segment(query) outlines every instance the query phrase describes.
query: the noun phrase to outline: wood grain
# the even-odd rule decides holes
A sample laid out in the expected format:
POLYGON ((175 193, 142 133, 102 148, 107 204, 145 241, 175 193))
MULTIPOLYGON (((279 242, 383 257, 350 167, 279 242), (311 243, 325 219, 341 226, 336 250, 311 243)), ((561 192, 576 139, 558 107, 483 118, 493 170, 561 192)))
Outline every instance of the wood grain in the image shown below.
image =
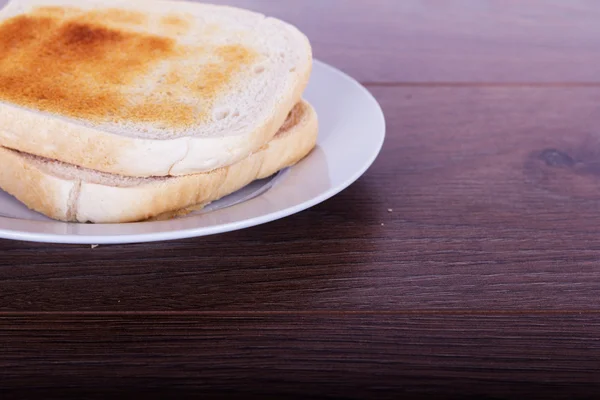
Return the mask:
POLYGON ((4 393, 12 397, 53 394, 68 389, 71 393, 86 394, 93 398, 105 398, 117 391, 159 398, 167 393, 180 395, 196 391, 205 395, 270 396, 362 399, 366 397, 389 398, 399 395, 422 398, 443 393, 449 398, 482 398, 493 387, 496 398, 509 398, 518 393, 529 398, 570 398, 600 394, 598 361, 600 345, 594 332, 600 329, 599 314, 579 316, 554 314, 550 315, 459 316, 453 315, 352 314, 332 313, 313 315, 291 313, 250 315, 233 313, 222 315, 158 316, 154 315, 122 316, 30 316, 0 320, 0 339, 4 344, 0 364, 4 393), (26 388, 16 387, 26 378, 32 384, 26 388))
POLYGON ((0 398, 57 397, 68 388, 76 398, 141 395, 151 398, 208 395, 212 397, 380 398, 596 398, 600 393, 599 349, 600 181, 600 83, 596 69, 599 60, 600 4, 594 1, 430 0, 327 0, 290 3, 274 0, 215 0, 219 3, 248 7, 296 23, 313 41, 316 56, 365 81, 385 110, 388 128, 386 143, 378 160, 358 182, 328 201, 299 214, 255 228, 208 237, 149 244, 90 247, 0 241, 0 398))

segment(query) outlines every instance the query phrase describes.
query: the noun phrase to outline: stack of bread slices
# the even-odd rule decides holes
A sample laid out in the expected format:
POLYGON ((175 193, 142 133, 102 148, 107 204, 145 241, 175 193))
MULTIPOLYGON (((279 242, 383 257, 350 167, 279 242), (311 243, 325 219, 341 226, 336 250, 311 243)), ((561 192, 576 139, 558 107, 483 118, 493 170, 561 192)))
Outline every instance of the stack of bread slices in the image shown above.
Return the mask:
POLYGON ((291 24, 253 12, 231 7, 167 0, 14 0, 0 11, 0 187, 34 210, 58 220, 77 222, 112 223, 141 221, 209 203, 300 161, 315 147, 318 128, 316 112, 302 97, 312 69, 312 51, 308 39, 291 24))

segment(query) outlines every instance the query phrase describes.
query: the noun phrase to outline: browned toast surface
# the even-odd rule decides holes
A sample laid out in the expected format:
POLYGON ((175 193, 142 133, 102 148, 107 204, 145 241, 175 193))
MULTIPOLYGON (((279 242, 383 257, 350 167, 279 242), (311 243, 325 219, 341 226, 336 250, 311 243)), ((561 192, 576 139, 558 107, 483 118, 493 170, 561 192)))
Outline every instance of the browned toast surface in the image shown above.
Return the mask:
POLYGON ((239 45, 180 45, 176 36, 189 28, 190 21, 178 15, 167 15, 161 18, 160 35, 141 32, 144 25, 148 23, 146 15, 140 12, 113 9, 84 11, 75 8, 43 7, 26 14, 13 17, 0 24, 0 100, 24 107, 100 123, 125 121, 134 122, 157 122, 172 126, 187 126, 199 123, 210 109, 210 103, 223 87, 228 84, 243 67, 251 63, 257 55, 252 50, 239 45), (208 61, 196 70, 185 75, 176 63, 191 55, 208 61), (153 91, 142 99, 140 85, 148 84, 148 80, 153 81, 153 91))

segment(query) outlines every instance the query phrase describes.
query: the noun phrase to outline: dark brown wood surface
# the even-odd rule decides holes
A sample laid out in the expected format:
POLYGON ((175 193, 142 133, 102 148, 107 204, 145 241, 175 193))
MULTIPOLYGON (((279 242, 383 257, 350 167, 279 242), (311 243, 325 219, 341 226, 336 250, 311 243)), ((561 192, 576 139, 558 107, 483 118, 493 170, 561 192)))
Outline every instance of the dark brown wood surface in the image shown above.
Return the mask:
POLYGON ((379 159, 359 181, 334 198, 297 215, 251 229, 214 236, 161 243, 97 247, 0 241, 0 397, 57 396, 64 391, 102 399, 119 393, 184 397, 240 395, 352 398, 378 397, 499 398, 568 398, 600 395, 600 73, 600 3, 595 1, 427 0, 310 0, 299 2, 272 0, 225 0, 217 2, 247 7, 292 21, 307 33, 313 43, 316 57, 347 71, 366 85, 383 105, 388 125, 387 139, 379 159))

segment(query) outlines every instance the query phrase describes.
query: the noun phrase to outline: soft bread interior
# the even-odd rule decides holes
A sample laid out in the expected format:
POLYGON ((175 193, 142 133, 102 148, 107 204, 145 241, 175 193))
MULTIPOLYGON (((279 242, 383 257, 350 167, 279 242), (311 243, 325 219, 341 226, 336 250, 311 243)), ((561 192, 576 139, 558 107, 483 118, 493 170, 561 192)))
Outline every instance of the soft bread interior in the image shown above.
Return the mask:
POLYGON ((0 147, 0 160, 4 166, 0 173, 0 187, 20 200, 29 207, 55 219, 70 221, 103 223, 140 221, 196 205, 205 205, 237 190, 256 179, 265 178, 286 167, 294 164, 306 156, 315 147, 318 129, 317 115, 309 103, 302 101, 293 108, 285 122, 273 139, 261 149, 235 164, 209 172, 175 177, 135 178, 104 173, 0 147))

